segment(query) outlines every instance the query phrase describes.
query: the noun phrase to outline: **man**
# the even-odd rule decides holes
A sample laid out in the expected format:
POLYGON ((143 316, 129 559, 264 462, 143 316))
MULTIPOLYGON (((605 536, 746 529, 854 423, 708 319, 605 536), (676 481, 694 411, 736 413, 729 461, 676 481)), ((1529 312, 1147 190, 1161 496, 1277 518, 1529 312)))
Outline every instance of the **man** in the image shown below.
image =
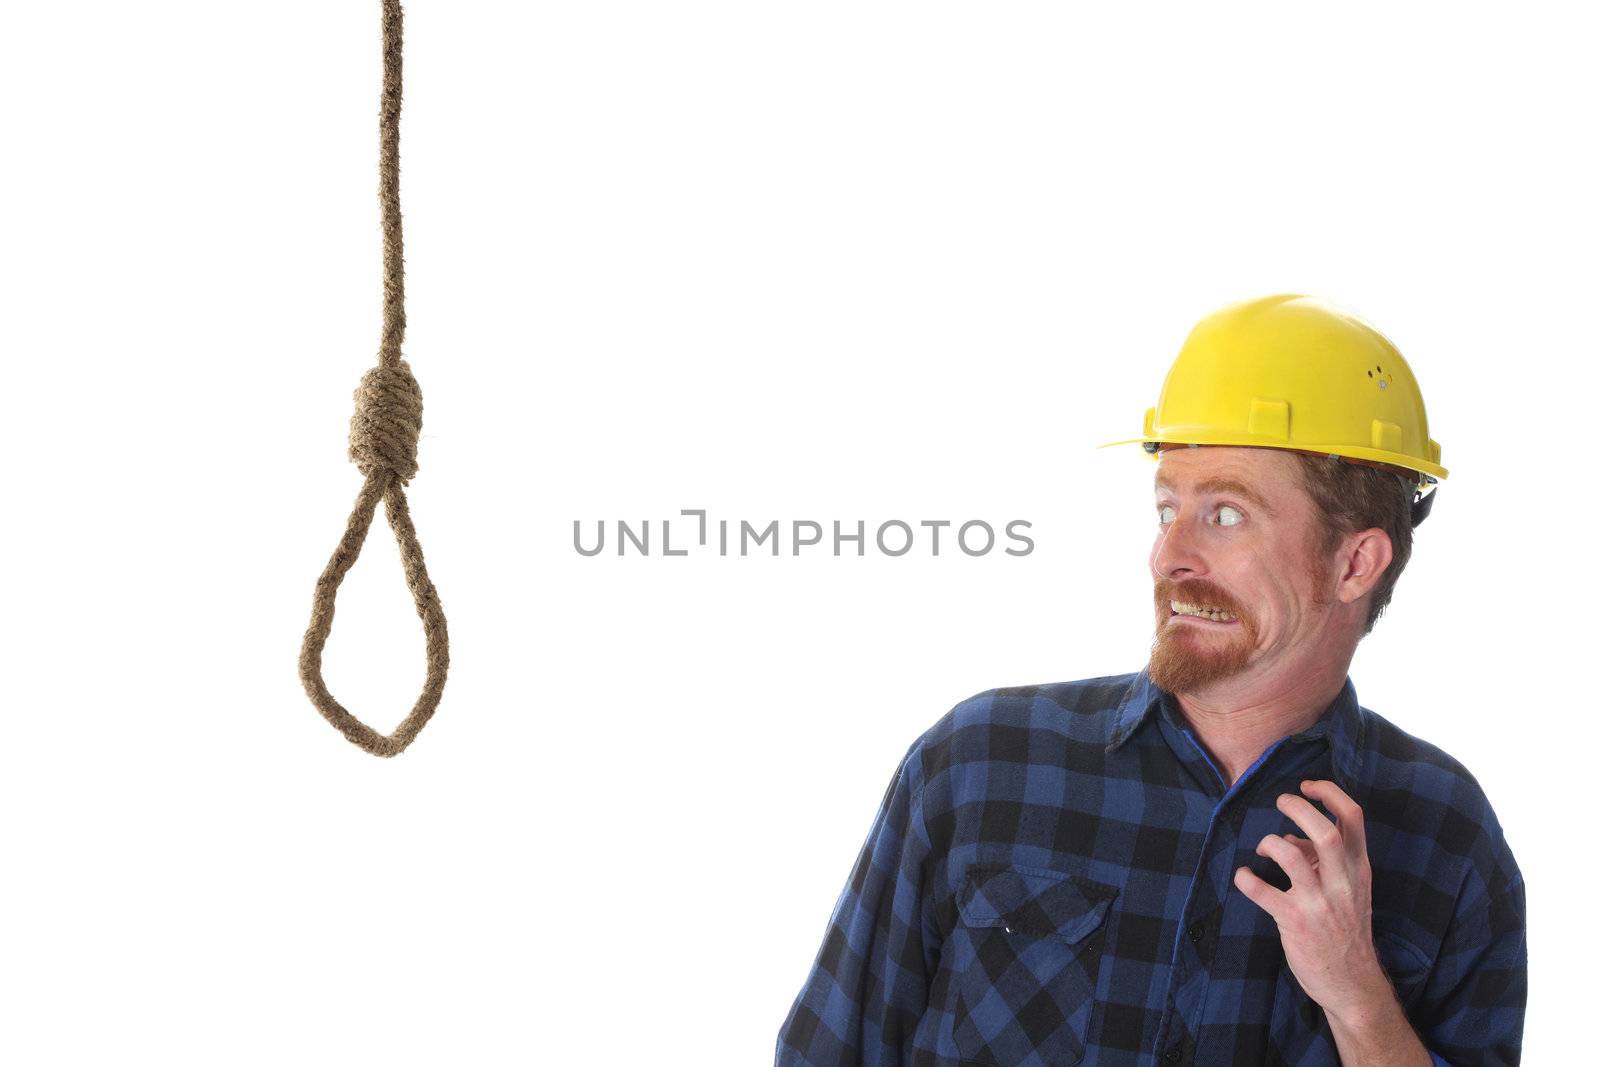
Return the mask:
POLYGON ((1444 471, 1411 370, 1386 338, 1357 316, 1308 297, 1280 296, 1229 306, 1197 324, 1179 355, 1139 438, 1157 459, 1153 575, 1157 635, 1147 667, 1136 674, 982 693, 957 705, 912 746, 893 779, 807 979, 778 1036, 778 1064, 1067 1064, 1336 1065, 1517 1064, 1527 993, 1523 879, 1483 790, 1460 762, 1360 705, 1347 673, 1355 648, 1388 601, 1444 471))

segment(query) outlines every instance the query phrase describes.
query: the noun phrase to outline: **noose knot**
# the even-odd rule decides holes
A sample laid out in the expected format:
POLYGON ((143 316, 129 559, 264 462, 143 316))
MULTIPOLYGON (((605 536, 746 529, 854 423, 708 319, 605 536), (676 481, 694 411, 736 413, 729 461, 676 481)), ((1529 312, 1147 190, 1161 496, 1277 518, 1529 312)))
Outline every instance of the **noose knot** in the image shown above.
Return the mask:
POLYGON ((393 472, 404 485, 417 471, 417 447, 421 429, 422 399, 420 388, 404 358, 392 366, 377 365, 367 371, 354 393, 355 411, 350 421, 349 457, 366 476, 383 471, 393 472))

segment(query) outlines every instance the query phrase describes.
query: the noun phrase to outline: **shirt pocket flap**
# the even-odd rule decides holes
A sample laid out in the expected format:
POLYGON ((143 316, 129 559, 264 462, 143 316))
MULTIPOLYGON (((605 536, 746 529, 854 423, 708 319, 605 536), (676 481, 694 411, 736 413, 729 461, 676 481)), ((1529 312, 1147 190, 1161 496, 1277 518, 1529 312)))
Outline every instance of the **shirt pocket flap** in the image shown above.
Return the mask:
POLYGON ((1410 941, 1375 915, 1373 933, 1374 946, 1384 970, 1396 988, 1403 1005, 1408 1007, 1412 1005, 1433 968, 1434 960, 1427 952, 1410 941))
POLYGON ((1044 869, 1009 867, 981 867, 970 870, 958 904, 963 924, 971 928, 1002 927, 1013 933, 1058 937, 1073 945, 1101 925, 1118 889, 1074 875, 1044 869))

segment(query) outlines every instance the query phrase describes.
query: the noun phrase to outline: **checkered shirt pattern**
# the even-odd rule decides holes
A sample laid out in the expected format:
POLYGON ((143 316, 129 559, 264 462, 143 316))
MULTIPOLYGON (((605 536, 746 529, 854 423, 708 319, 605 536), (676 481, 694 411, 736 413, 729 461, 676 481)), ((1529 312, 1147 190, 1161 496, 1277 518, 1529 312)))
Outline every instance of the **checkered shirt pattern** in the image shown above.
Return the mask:
POLYGON ((815 962, 778 1035, 778 1066, 987 1064, 999 1067, 1337 1065, 1340 1060, 1323 1010, 1297 985, 1272 917, 1233 886, 1233 871, 1244 865, 1281 890, 1290 886, 1282 869, 1253 850, 1265 834, 1304 833, 1274 803, 1306 779, 1331 779, 1362 807, 1373 878, 1373 943, 1408 1019, 1437 1064, 1512 1065, 1519 1063, 1526 994, 1525 896, 1521 874, 1483 790, 1462 763, 1359 705, 1350 679, 1316 724, 1275 742, 1230 788, 1196 740, 1173 697, 1141 673, 985 692, 960 703, 916 741, 899 767, 832 916, 815 962))

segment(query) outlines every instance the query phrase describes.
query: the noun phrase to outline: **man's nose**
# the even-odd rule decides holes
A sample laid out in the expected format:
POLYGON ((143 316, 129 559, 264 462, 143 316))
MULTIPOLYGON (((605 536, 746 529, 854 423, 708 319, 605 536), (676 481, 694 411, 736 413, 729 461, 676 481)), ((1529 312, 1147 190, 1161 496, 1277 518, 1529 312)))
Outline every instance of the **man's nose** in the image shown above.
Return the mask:
POLYGON ((1207 569, 1201 551, 1194 517, 1180 515, 1174 518, 1157 536, 1151 559, 1152 574, 1158 578, 1190 577, 1205 574, 1207 569))

